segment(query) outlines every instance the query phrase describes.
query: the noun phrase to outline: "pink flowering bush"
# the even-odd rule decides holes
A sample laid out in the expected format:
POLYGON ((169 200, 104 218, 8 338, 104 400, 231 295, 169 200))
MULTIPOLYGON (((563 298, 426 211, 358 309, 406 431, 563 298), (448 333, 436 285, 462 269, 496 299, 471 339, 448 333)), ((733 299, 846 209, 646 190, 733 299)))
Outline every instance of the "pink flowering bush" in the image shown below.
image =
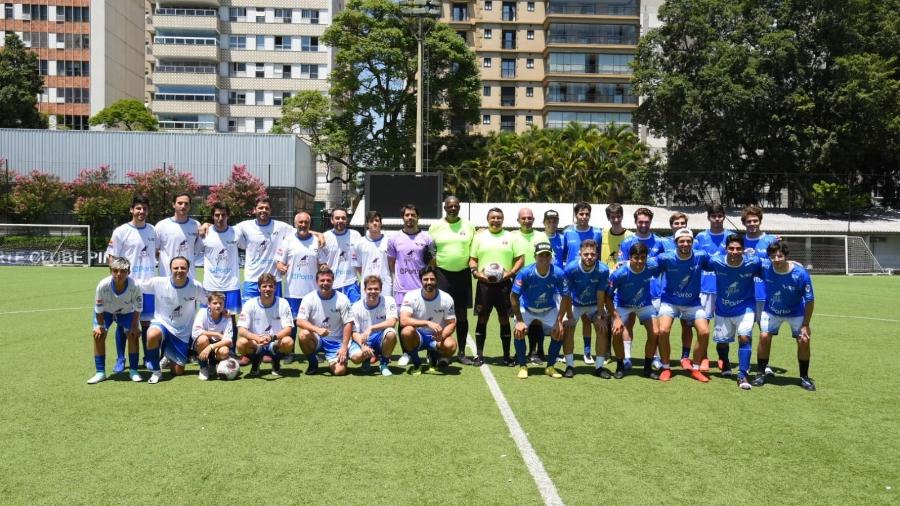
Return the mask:
POLYGON ((60 181, 59 176, 34 170, 29 175, 16 175, 14 182, 15 186, 12 191, 10 199, 13 212, 17 214, 27 223, 37 223, 43 220, 51 211, 60 211, 65 207, 66 193, 65 185, 60 181))
POLYGON ((177 172, 172 165, 164 168, 158 168, 144 172, 128 172, 127 176, 133 181, 132 189, 134 194, 146 195, 150 201, 150 214, 155 219, 147 221, 156 221, 172 214, 172 199, 176 194, 184 192, 195 195, 200 187, 189 172, 177 172))
POLYGON ((228 180, 218 185, 212 186, 206 202, 209 207, 218 202, 223 202, 229 206, 231 214, 231 222, 235 223, 251 216, 257 198, 267 196, 267 189, 260 179, 249 172, 245 165, 233 165, 231 174, 228 180))

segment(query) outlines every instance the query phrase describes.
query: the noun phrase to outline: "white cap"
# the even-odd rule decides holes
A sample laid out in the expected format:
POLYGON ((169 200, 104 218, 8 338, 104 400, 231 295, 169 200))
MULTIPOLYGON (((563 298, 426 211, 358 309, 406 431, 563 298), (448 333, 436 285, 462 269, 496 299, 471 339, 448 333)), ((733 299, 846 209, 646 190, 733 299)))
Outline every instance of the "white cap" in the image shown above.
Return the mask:
POLYGON ((693 239, 693 234, 690 229, 684 228, 680 228, 682 229, 677 230, 674 235, 674 239, 676 242, 679 238, 684 237, 688 237, 692 239, 693 239))

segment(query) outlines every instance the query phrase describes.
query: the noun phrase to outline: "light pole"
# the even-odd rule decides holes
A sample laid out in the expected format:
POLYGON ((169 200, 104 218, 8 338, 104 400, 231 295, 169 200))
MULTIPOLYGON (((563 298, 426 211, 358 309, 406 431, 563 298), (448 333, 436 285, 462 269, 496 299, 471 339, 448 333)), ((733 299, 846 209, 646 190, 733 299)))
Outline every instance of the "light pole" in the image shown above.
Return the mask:
POLYGON ((424 43, 427 33, 424 29, 424 22, 426 18, 440 18, 441 11, 440 4, 435 0, 401 0, 399 4, 404 15, 414 19, 416 24, 413 34, 417 41, 416 102, 416 129, 415 152, 415 172, 420 174, 423 170, 423 98, 422 94, 423 84, 423 73, 424 43))

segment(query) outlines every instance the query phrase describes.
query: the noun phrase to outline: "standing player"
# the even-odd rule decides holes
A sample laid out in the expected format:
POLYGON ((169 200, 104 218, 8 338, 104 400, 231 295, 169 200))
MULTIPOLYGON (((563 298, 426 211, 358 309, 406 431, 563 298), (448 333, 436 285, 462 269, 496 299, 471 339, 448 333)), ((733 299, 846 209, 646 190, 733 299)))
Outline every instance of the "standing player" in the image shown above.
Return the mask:
POLYGON ((238 235, 234 227, 229 226, 228 222, 230 211, 226 203, 217 202, 212 205, 212 214, 213 226, 209 228, 202 240, 204 265, 203 287, 208 293, 215 292, 220 292, 225 296, 224 309, 229 313, 232 326, 236 326, 236 315, 240 313, 241 305, 239 270, 238 235))
POLYGON ((543 216, 544 231, 547 236, 553 250, 553 256, 554 264, 561 268, 565 268, 565 245, 562 232, 558 231, 559 221, 559 213, 555 210, 551 209, 546 211, 543 216))
MULTIPOLYGON (((602 230, 589 224, 592 212, 591 204, 580 202, 574 205, 575 223, 564 231, 563 238, 566 257, 565 266, 580 258, 580 244, 586 240, 593 240, 598 245, 602 243, 602 230)), ((590 365, 595 363, 591 350, 592 331, 593 323, 586 314, 581 317, 583 343, 584 347, 583 354, 584 363, 590 365)))
POLYGON ((758 369, 760 373, 753 381, 753 386, 763 386, 767 380, 765 370, 768 364, 772 336, 777 335, 782 323, 788 323, 798 346, 797 353, 801 387, 809 391, 816 391, 815 383, 809 378, 810 346, 811 333, 810 324, 814 309, 814 294, 809 273, 800 265, 788 260, 789 251, 786 244, 779 242, 771 243, 767 248, 767 254, 772 263, 763 269, 763 277, 766 287, 767 298, 760 322, 761 329, 760 342, 758 349, 758 369))
POLYGON ((147 333, 147 355, 150 365, 151 375, 148 382, 152 384, 158 383, 162 377, 160 366, 160 346, 163 355, 171 365, 172 374, 176 376, 183 374, 191 344, 192 327, 198 303, 206 298, 205 293, 200 282, 189 278, 190 261, 184 257, 176 257, 170 260, 169 268, 170 276, 158 276, 142 282, 142 288, 154 296, 156 301, 153 319, 147 333))
POLYGON ((414 374, 426 371, 428 366, 420 366, 419 350, 426 350, 429 356, 429 366, 436 366, 439 357, 452 357, 457 350, 457 343, 453 336, 456 320, 453 301, 449 294, 437 289, 437 269, 430 265, 422 268, 419 274, 422 288, 407 293, 400 310, 400 336, 405 348, 409 351, 413 365, 409 372, 414 374))
MULTIPOLYGON (((371 275, 376 275, 381 279, 383 288, 381 292, 388 294, 393 294, 393 286, 388 259, 388 239, 382 232, 382 214, 376 210, 370 210, 366 216, 367 232, 356 245, 356 253, 360 266, 360 271, 362 280, 371 275)), ((365 283, 361 282, 361 291, 365 291, 365 283)))
POLYGON ((380 357, 380 371, 383 376, 392 376, 389 366, 392 353, 397 340, 397 333, 395 329, 398 319, 397 304, 390 295, 382 295, 382 281, 379 275, 369 275, 364 278, 363 284, 365 297, 351 306, 351 313, 353 324, 352 341, 348 349, 350 360, 357 364, 362 363, 364 368, 368 366, 369 357, 380 357))
MULTIPOLYGON (((316 289, 315 279, 323 252, 319 246, 319 240, 310 232, 311 218, 308 212, 302 211, 296 214, 294 220, 296 232, 285 239, 276 251, 276 269, 284 275, 284 295, 291 309, 292 319, 296 319, 302 297, 316 289)), ((292 337, 296 337, 296 328, 292 326, 292 337)))
POLYGON ((155 227, 158 239, 159 257, 159 271, 161 276, 169 276, 168 267, 170 259, 180 256, 188 258, 192 263, 189 275, 190 279, 196 279, 196 274, 193 262, 201 255, 203 245, 198 233, 199 223, 188 216, 191 208, 191 195, 187 193, 178 193, 173 199, 173 216, 159 221, 155 227))
POLYGON ((319 259, 321 263, 326 263, 333 272, 333 283, 332 290, 345 294, 351 303, 355 302, 360 299, 358 279, 359 263, 356 253, 358 244, 361 239, 360 234, 356 231, 348 228, 348 212, 342 208, 337 208, 333 210, 331 219, 333 228, 325 233, 325 246, 323 252, 324 256, 319 259))
POLYGON ((225 308, 226 304, 226 295, 221 292, 208 292, 207 305, 199 309, 194 319, 192 334, 194 349, 198 357, 200 367, 198 378, 204 382, 215 375, 215 362, 227 359, 233 343, 233 328, 229 313, 225 308))
POLYGON ((523 242, 522 250, 524 255, 523 262, 523 267, 530 265, 535 263, 535 258, 534 249, 537 244, 545 242, 549 242, 549 238, 544 232, 538 231, 533 229, 534 219, 533 211, 529 208, 525 207, 519 210, 517 221, 521 227, 517 230, 512 232, 512 235, 523 242))
POLYGON ((647 342, 645 349, 644 375, 652 379, 659 379, 651 368, 652 358, 657 346, 657 332, 656 311, 652 303, 650 291, 651 280, 659 273, 655 259, 648 259, 648 248, 644 242, 636 241, 629 248, 629 261, 610 274, 607 293, 615 302, 612 318, 612 334, 616 346, 617 368, 614 376, 617 380, 622 378, 626 369, 622 348, 623 336, 626 332, 632 337, 635 318, 645 327, 647 334, 647 342))
MULTIPOLYGON (((149 198, 144 195, 135 195, 132 200, 130 210, 132 217, 131 221, 116 228, 113 232, 106 252, 110 265, 117 258, 123 258, 129 261, 131 267, 130 276, 142 288, 143 298, 141 317, 141 331, 145 362, 147 358, 146 334, 154 313, 154 301, 152 293, 143 288, 142 282, 153 278, 157 274, 156 263, 158 245, 155 227, 146 222, 149 215, 149 198)), ((117 356, 114 373, 124 372, 125 360, 125 335, 116 334, 117 356)))
POLYGON ((349 343, 351 339, 353 324, 351 316, 351 303, 345 294, 337 291, 333 288, 334 274, 327 265, 321 265, 316 275, 317 290, 304 296, 299 307, 297 321, 300 348, 307 358, 308 366, 306 374, 310 375, 318 373, 318 352, 323 351, 333 375, 338 376, 346 375, 349 343))
POLYGON ((612 271, 618 267, 619 261, 619 252, 622 243, 634 234, 630 231, 625 229, 622 225, 624 214, 622 205, 617 203, 611 203, 605 209, 605 214, 611 226, 603 230, 600 246, 599 259, 612 271))
MULTIPOLYGON (((725 246, 726 233, 724 227, 725 214, 724 207, 719 203, 707 204, 707 217, 709 224, 709 228, 699 233, 696 238, 695 247, 705 252, 711 257, 726 255, 725 246)), ((714 272, 704 271, 701 280, 701 293, 700 300, 708 320, 712 320, 715 314, 716 288, 716 276, 714 272)), ((700 371, 704 372, 709 370, 709 361, 707 357, 707 350, 703 350, 703 358, 700 363, 700 371)))
POLYGON ((726 240, 726 257, 712 257, 705 269, 716 273, 717 293, 714 338, 719 359, 719 367, 724 376, 731 376, 731 366, 728 356, 730 343, 734 341, 737 333, 739 341, 739 361, 738 384, 741 389, 748 390, 752 387, 748 378, 752 347, 751 335, 754 322, 755 291, 753 278, 761 276, 760 262, 757 257, 744 254, 745 245, 742 236, 732 233, 726 240))
POLYGON ((476 366, 481 366, 485 362, 483 357, 487 323, 492 309, 496 309, 500 332, 504 365, 511 366, 516 362, 510 356, 511 331, 509 318, 510 310, 510 297, 512 281, 523 265, 524 253, 521 249, 521 242, 517 240, 508 232, 503 229, 504 216, 502 210, 496 207, 490 209, 487 214, 488 229, 477 234, 473 241, 469 263, 470 270, 477 281, 476 288, 474 314, 478 317, 476 325, 476 343, 477 355, 472 363, 476 366), (503 273, 494 274, 489 278, 484 269, 496 265, 503 273))
POLYGON ((575 324, 585 316, 591 321, 597 336, 597 359, 595 365, 595 375, 605 379, 611 378, 611 373, 603 367, 609 348, 609 315, 607 311, 607 300, 606 291, 610 272, 606 265, 598 262, 598 244, 591 239, 582 242, 580 248, 580 259, 570 262, 565 269, 565 273, 572 299, 572 318, 566 321, 564 350, 566 355, 567 371, 573 360, 575 324))
MULTIPOLYGON (((687 215, 681 212, 675 212, 670 216, 669 220, 672 236, 661 238, 664 252, 674 252, 678 249, 676 243, 676 235, 679 230, 687 229, 688 220, 687 215)), ((692 365, 689 358, 691 349, 693 333, 691 326, 691 320, 681 319, 681 340, 682 344, 680 362, 683 369, 688 370, 692 370, 692 365)), ((664 293, 666 285, 666 276, 661 275, 659 281, 659 288, 660 294, 664 293)))
MULTIPOLYGON (((261 275, 267 273, 276 276, 276 281, 280 281, 281 273, 277 272, 275 255, 283 239, 293 233, 293 228, 286 223, 271 218, 271 203, 269 197, 258 197, 256 201, 254 211, 256 219, 246 220, 238 224, 236 228, 239 235, 239 247, 245 249, 245 256, 244 279, 242 287, 242 304, 251 298, 260 296, 258 280, 261 275)), ((282 297, 281 283, 276 283, 275 292, 275 297, 282 297)))
POLYGON ((130 264, 126 258, 120 257, 110 261, 110 275, 99 282, 96 289, 94 312, 93 345, 96 373, 86 383, 95 384, 106 380, 105 365, 106 334, 114 321, 116 325, 116 336, 122 334, 124 341, 127 335, 129 366, 129 376, 132 381, 138 382, 142 380, 138 372, 138 350, 139 322, 143 301, 141 290, 129 276, 130 264))
MULTIPOLYGON (((700 287, 703 268, 708 265, 709 257, 704 251, 693 251, 693 233, 685 227, 675 233, 674 238, 677 250, 668 251, 657 257, 659 268, 663 275, 663 288, 658 316, 659 350, 662 360, 662 369, 659 380, 668 381, 671 377, 669 362, 671 357, 670 332, 675 318, 680 318, 683 328, 690 330, 689 324, 693 324, 698 333, 698 339, 694 354, 694 363, 684 356, 684 349, 681 362, 682 368, 690 372, 692 377, 701 382, 707 382, 708 378, 699 371, 699 363, 703 358, 708 345, 709 331, 706 315, 700 304, 700 287)), ((681 343, 684 347, 684 336, 681 343)))
POLYGON ((563 322, 567 316, 571 316, 571 296, 564 271, 552 263, 552 248, 549 242, 542 242, 534 246, 535 263, 523 268, 517 275, 511 291, 511 307, 516 320, 515 333, 515 346, 517 363, 519 367, 518 378, 527 379, 525 336, 550 335, 551 341, 548 350, 548 360, 545 374, 553 378, 572 378, 574 374, 574 358, 570 351, 566 353, 566 366, 565 374, 560 374, 554 366, 565 337, 563 322))
POLYGON ((458 360, 464 365, 472 365, 474 361, 466 356, 466 346, 469 329, 468 310, 472 305, 472 276, 468 266, 475 229, 469 220, 459 216, 460 208, 459 198, 449 195, 444 201, 445 215, 443 219, 432 224, 428 231, 435 244, 435 259, 438 277, 438 289, 450 294, 456 309, 456 336, 458 344, 458 360))
POLYGON ((250 357, 251 369, 249 376, 258 376, 261 359, 267 355, 272 357, 272 375, 281 376, 281 358, 293 352, 294 343, 291 336, 293 324, 290 306, 286 300, 274 294, 277 282, 272 274, 264 273, 258 279, 257 284, 260 295, 249 300, 244 304, 238 322, 237 353, 250 357))
MULTIPOLYGON (((748 205, 741 211, 741 221, 746 229, 746 233, 744 237, 745 254, 757 257, 761 262, 769 259, 766 252, 769 245, 777 241, 778 237, 767 234, 760 229, 763 217, 763 209, 756 205, 748 205)), ((754 279, 755 285, 755 321, 759 324, 764 305, 766 300, 765 283, 760 276, 754 279)), ((764 372, 768 375, 773 376, 775 372, 767 365, 764 372)))

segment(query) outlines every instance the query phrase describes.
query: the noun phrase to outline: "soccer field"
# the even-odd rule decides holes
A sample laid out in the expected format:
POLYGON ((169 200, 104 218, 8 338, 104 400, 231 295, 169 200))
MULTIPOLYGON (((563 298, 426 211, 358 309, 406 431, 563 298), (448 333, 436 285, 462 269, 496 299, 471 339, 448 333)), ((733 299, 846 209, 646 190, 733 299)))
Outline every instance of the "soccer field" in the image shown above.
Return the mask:
MULTIPOLYGON (((3 373, 0 382, 0 504, 107 504, 161 502, 168 504, 542 504, 555 497, 567 504, 729 503, 734 504, 898 504, 900 443, 900 393, 893 361, 898 355, 900 282, 894 277, 815 277, 816 313, 814 317, 811 371, 819 390, 810 394, 797 386, 796 346, 783 329, 773 346, 772 365, 782 370, 771 384, 745 393, 716 373, 707 385, 691 380, 677 368, 671 383, 654 382, 634 373, 619 381, 597 379, 579 360, 575 379, 552 380, 535 367, 529 380, 516 380, 514 369, 492 364, 488 368, 535 454, 524 459, 481 370, 452 364, 446 374, 367 376, 354 369, 349 377, 302 376, 305 363, 286 365, 286 377, 199 382, 194 364, 187 375, 155 385, 130 383, 124 376, 92 386, 84 384, 93 371, 89 322, 94 289, 106 268, 3 267, 0 315, 3 373), (545 471, 540 487, 531 473, 545 471)), ((489 357, 501 353, 494 319, 488 337, 489 357)), ((115 354, 112 336, 108 341, 107 369, 112 370, 115 354)), ((635 339, 640 350, 645 339, 641 330, 635 339)))

